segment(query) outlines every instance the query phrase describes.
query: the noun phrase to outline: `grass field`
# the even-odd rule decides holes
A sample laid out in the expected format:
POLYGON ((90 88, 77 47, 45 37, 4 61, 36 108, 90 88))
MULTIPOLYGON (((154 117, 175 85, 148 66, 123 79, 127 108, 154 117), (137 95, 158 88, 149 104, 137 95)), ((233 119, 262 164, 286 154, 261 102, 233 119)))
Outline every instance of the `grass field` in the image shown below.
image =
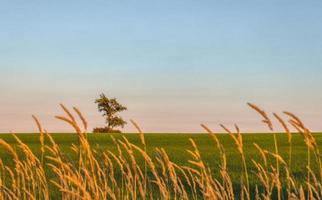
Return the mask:
MULTIPOLYGON (((210 165, 216 174, 216 169, 220 163, 219 158, 219 154, 214 142, 208 134, 159 134, 145 134, 148 154, 153 156, 155 153, 155 148, 164 148, 167 152, 171 160, 179 164, 188 164, 189 155, 185 149, 192 149, 189 138, 192 138, 197 144, 204 162, 210 165)), ((256 143, 263 148, 273 152, 274 150, 274 144, 273 135, 268 133, 254 133, 252 134, 243 134, 243 139, 246 157, 248 165, 251 169, 252 166, 251 159, 260 160, 261 158, 259 153, 253 144, 256 143)), ((89 134, 88 138, 92 147, 98 151, 111 150, 115 152, 116 148, 110 136, 117 138, 126 137, 135 144, 140 144, 139 138, 137 134, 89 134)), ((294 134, 293 141, 293 159, 291 168, 293 172, 299 178, 304 175, 307 162, 306 157, 307 149, 305 144, 301 135, 297 134, 294 134)), ((240 177, 240 170, 242 167, 239 158, 240 157, 235 144, 231 137, 227 134, 219 134, 218 138, 222 143, 225 149, 227 156, 227 165, 233 177, 240 177)), ((75 134, 57 133, 52 135, 56 142, 67 156, 73 159, 74 153, 72 152, 71 145, 78 143, 78 136, 75 134)), ((40 151, 39 134, 17 134, 18 137, 31 148, 36 155, 40 156, 40 151)), ((288 147, 287 136, 284 132, 278 135, 278 141, 279 151, 283 158, 288 159, 288 147)), ((11 134, 0 134, 0 137, 15 147, 16 142, 11 134)), ((11 162, 11 155, 0 146, 0 156, 5 161, 11 162)), ((314 135, 318 143, 322 145, 322 134, 316 133, 314 135)))
MULTIPOLYGON (((147 146, 147 152, 153 158, 156 154, 156 148, 164 148, 168 154, 170 159, 177 164, 189 166, 188 160, 192 158, 186 150, 192 148, 189 138, 193 139, 199 148, 202 159, 211 169, 215 178, 220 177, 219 173, 220 157, 219 153, 214 142, 209 135, 205 134, 145 134, 145 138, 147 146)), ((261 156, 257 149, 253 146, 255 142, 264 149, 274 152, 274 142, 272 134, 243 134, 243 140, 247 164, 250 174, 250 187, 254 186, 259 181, 253 173, 256 169, 251 160, 253 159, 257 161, 261 161, 261 156)), ((227 156, 227 167, 234 184, 238 185, 243 174, 243 168, 239 153, 233 140, 228 134, 217 134, 218 138, 223 145, 227 156)), ((292 173, 297 181, 301 182, 305 181, 307 160, 307 148, 300 134, 293 134, 293 139, 292 164, 290 167, 292 173)), ((116 153, 116 148, 111 136, 120 139, 124 136, 132 143, 140 146, 140 140, 138 134, 88 134, 88 139, 93 150, 99 152, 110 150, 116 153)), ((63 154, 73 162, 77 163, 77 156, 71 149, 72 144, 78 145, 78 136, 75 134, 58 134, 51 134, 60 147, 63 154)), ((41 154, 40 151, 39 134, 16 134, 20 139, 31 148, 31 149, 39 158, 41 154)), ((281 156, 288 161, 288 147, 287 135, 284 133, 277 134, 278 148, 281 156)), ((0 156, 4 163, 9 165, 13 165, 12 157, 9 152, 0 146, 0 156)), ((0 137, 10 144, 19 152, 16 141, 11 134, 1 134, 0 137)), ((322 144, 322 135, 315 133, 314 136, 318 144, 322 144)), ((46 171, 48 178, 54 178, 54 174, 46 166, 46 171)), ((139 156, 137 158, 139 165, 143 166, 145 161, 139 156)), ((312 169, 317 170, 317 163, 312 162, 312 169)), ((285 179, 285 174, 281 173, 281 180, 285 179)), ((274 165, 274 159, 271 159, 269 164, 274 165)), ((48 144, 48 139, 45 140, 46 144, 48 144)))
MULTIPOLYGON (((262 134, 242 134, 236 125, 233 131, 221 125, 227 134, 214 134, 207 126, 201 125, 207 133, 201 134, 144 134, 135 122, 130 121, 137 130, 139 134, 90 134, 86 133, 88 125, 86 120, 77 108, 73 109, 82 123, 78 123, 74 115, 65 107, 61 105, 67 116, 56 116, 56 118, 67 123, 74 128, 76 134, 46 134, 36 116, 34 118, 39 130, 39 134, 0 135, 0 199, 54 199, 71 200, 129 199, 207 199, 212 200, 259 199, 300 199, 322 199, 322 162, 321 151, 322 135, 310 131, 297 116, 288 112, 283 113, 290 118, 286 121, 277 115, 273 115, 284 129, 286 133, 262 134), (291 133, 288 125, 293 127, 298 133, 291 133)), ((247 104, 258 113, 272 132, 275 126, 266 113, 255 105, 247 104)))

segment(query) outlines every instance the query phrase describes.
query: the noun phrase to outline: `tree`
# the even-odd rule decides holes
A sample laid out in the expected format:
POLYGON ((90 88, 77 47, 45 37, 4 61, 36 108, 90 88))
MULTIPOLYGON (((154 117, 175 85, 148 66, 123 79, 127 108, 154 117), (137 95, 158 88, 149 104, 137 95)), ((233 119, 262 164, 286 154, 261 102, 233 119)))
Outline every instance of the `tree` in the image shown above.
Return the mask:
MULTIPOLYGON (((122 127, 123 128, 126 123, 121 117, 117 115, 120 112, 127 110, 127 107, 124 106, 119 103, 116 98, 109 98, 105 96, 106 95, 102 93, 99 98, 95 100, 96 105, 97 104, 99 112, 104 113, 102 114, 106 119, 106 121, 107 127, 103 128, 105 131, 110 132, 119 132, 118 130, 114 130, 114 128, 118 127, 122 127)), ((99 128, 96 129, 97 130, 99 130, 99 128)), ((94 128, 94 133, 95 131, 95 129, 94 128)))

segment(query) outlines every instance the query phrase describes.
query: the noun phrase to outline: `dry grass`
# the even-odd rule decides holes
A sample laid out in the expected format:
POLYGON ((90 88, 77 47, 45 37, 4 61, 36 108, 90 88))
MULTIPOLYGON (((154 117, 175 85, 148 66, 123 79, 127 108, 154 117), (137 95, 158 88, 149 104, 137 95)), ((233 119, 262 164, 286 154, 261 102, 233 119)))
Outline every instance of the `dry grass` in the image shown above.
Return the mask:
MULTIPOLYGON (((249 185, 249 172, 244 151, 243 137, 237 125, 234 132, 221 124, 223 129, 230 135, 238 150, 243 168, 241 173, 239 186, 234 185, 227 167, 227 160, 224 147, 214 132, 205 125, 201 125, 209 134, 215 145, 214 151, 218 152, 221 158, 219 167, 220 177, 215 178, 210 168, 203 160, 195 141, 190 138, 191 148, 186 150, 190 154, 189 165, 182 165, 174 163, 163 148, 156 148, 157 156, 151 157, 146 150, 147 145, 143 132, 135 121, 130 121, 138 131, 141 145, 136 145, 132 143, 125 137, 118 139, 113 138, 117 152, 107 150, 100 152, 94 151, 87 139, 86 129, 88 125, 86 119, 77 108, 72 108, 76 113, 75 117, 66 106, 60 105, 67 116, 56 116, 56 118, 72 126, 77 134, 79 139, 77 145, 71 143, 71 148, 77 157, 77 163, 73 162, 66 158, 50 134, 46 133, 37 118, 33 116, 40 133, 39 137, 41 157, 39 160, 28 146, 15 136, 16 148, 0 138, 0 144, 12 155, 14 163, 13 167, 7 166, 0 158, 0 199, 50 199, 51 190, 48 184, 53 184, 59 192, 59 198, 65 200, 75 200, 82 199, 86 200, 117 199, 229 199, 272 199, 274 194, 276 199, 322 199, 322 172, 321 157, 316 140, 310 131, 297 116, 289 112, 283 112, 290 119, 286 122, 277 114, 273 114, 288 136, 289 147, 288 162, 280 154, 275 133, 273 138, 275 146, 275 151, 271 152, 254 143, 261 160, 252 160, 255 169, 254 173, 258 180, 254 188, 249 185), (304 184, 295 181, 291 168, 292 154, 292 134, 289 128, 288 123, 302 135, 307 147, 307 155, 308 159, 306 177, 304 184), (317 175, 311 168, 311 161, 318 162, 319 170, 317 175), (287 194, 282 195, 281 190, 282 186, 281 182, 285 182, 287 186, 287 194), (54 176, 50 178, 46 177, 45 167, 49 167, 54 176), (272 166, 268 165, 268 159, 275 159, 276 165, 272 166), (144 159, 145 166, 139 165, 138 159, 144 159), (281 172, 286 174, 285 180, 281 180, 281 172), (82 123, 81 127, 77 122, 76 115, 82 123), (23 156, 19 157, 17 151, 23 152, 23 156)), ((267 113, 254 104, 248 105, 259 113, 270 130, 274 131, 274 125, 267 113)))

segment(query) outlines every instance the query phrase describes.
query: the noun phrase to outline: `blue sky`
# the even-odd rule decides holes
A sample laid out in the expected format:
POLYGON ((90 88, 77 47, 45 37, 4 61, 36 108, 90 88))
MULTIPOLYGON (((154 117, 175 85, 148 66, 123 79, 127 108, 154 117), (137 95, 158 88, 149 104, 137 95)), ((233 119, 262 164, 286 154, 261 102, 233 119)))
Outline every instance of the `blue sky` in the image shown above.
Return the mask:
MULTIPOLYGON (((258 121, 258 117, 245 106, 248 101, 256 103, 271 111, 291 110, 299 114, 312 129, 321 131, 322 103, 322 55, 322 1, 259 0, 249 1, 226 0, 210 1, 128 1, 124 0, 58 1, 30 1, 0 0, 0 68, 1 72, 0 85, 0 132, 17 131, 35 131, 30 114, 38 114, 50 131, 66 131, 70 129, 51 117, 60 113, 57 104, 63 102, 69 106, 75 105, 84 111, 92 126, 102 125, 103 121, 92 101, 102 92, 116 97, 130 108, 123 116, 127 119, 131 118, 136 120, 142 125, 144 130, 156 132, 169 131, 173 132, 200 131, 199 122, 207 123, 216 130, 218 123, 232 124, 237 122, 245 130, 266 130, 258 121)), ((130 126, 126 126, 127 132, 134 129, 130 126)))

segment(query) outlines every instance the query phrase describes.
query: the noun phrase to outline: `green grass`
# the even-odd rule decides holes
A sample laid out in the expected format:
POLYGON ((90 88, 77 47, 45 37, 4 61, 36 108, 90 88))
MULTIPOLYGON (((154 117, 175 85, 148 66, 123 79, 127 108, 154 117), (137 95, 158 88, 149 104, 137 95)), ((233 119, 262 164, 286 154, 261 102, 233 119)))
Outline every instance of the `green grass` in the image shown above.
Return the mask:
MULTIPOLYGON (((219 170, 219 154, 214 143, 208 134, 145 134, 147 146, 147 150, 150 155, 155 155, 155 148, 164 148, 168 154, 171 160, 181 165, 188 165, 189 155, 185 150, 192 149, 189 140, 190 137, 195 141, 201 153, 202 158, 211 168, 215 176, 218 176, 219 170)), ((259 161, 261 160, 260 154, 252 143, 256 143, 263 148, 273 152, 274 150, 273 134, 244 134, 243 137, 245 153, 250 174, 250 184, 254 185, 256 179, 252 172, 254 169, 251 159, 259 161)), ((242 172, 242 165, 240 156, 233 141, 228 134, 219 134, 218 137, 225 149, 227 156, 228 169, 234 183, 238 185, 242 172)), ((296 179, 301 182, 304 181, 306 173, 306 166, 307 160, 306 155, 307 151, 302 136, 294 133, 293 142, 293 154, 291 170, 296 179)), ((133 143, 140 145, 138 135, 134 134, 88 134, 88 138, 93 149, 95 149, 97 152, 107 150, 116 151, 115 146, 111 138, 111 135, 118 138, 124 135, 133 143)), ((52 134, 56 142, 60 147, 64 154, 72 160, 76 158, 71 149, 71 144, 78 144, 77 135, 73 134, 60 134, 52 134)), ((36 155, 40 155, 39 134, 18 134, 18 137, 29 146, 36 155)), ((287 163, 288 160, 288 143, 286 134, 278 134, 278 147, 280 153, 287 163)), ((0 156, 6 164, 12 163, 12 156, 0 146, 0 156)), ((0 137, 15 147, 16 143, 11 134, 1 134, 0 137)), ((322 134, 314 134, 318 144, 322 144, 322 134)), ((317 166, 312 157, 313 168, 316 170, 317 166)), ((48 176, 51 177, 53 176, 48 169, 48 176)), ((271 159, 269 163, 274 164, 274 159, 271 159)), ((143 163, 140 157, 139 162, 143 163)))

